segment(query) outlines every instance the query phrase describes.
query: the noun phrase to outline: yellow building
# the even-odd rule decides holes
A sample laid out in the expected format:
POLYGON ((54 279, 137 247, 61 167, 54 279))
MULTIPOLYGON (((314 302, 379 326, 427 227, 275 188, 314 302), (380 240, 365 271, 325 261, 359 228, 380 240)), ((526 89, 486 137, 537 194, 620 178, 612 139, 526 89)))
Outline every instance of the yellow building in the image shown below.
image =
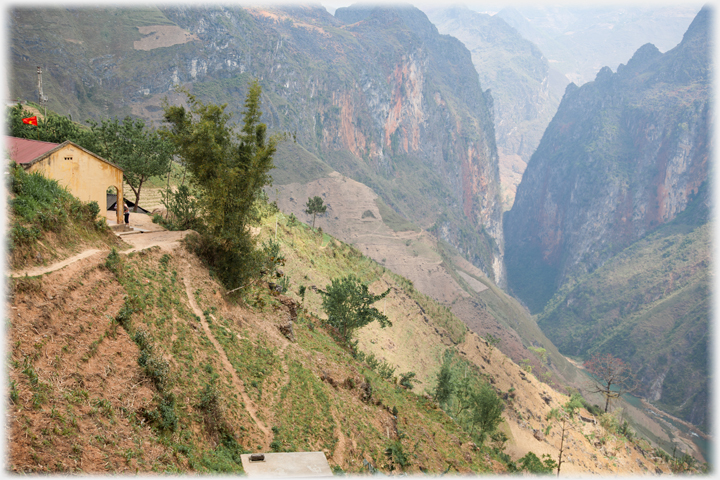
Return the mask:
MULTIPOLYGON (((69 141, 59 144, 12 137, 5 137, 5 144, 11 160, 20 165, 28 172, 39 172, 47 177, 58 181, 60 185, 65 186, 69 192, 84 202, 95 201, 103 212, 108 208, 107 201, 107 192, 110 187, 114 187, 116 191, 118 200, 123 198, 123 170, 97 155, 69 141)), ((117 224, 123 223, 122 208, 116 208, 117 224)))

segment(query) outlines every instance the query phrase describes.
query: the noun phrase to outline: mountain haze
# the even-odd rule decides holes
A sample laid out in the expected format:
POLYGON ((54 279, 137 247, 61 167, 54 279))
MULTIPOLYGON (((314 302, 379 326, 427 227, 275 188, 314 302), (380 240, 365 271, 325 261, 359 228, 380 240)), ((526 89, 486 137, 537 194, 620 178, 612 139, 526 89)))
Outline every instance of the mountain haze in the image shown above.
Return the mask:
POLYGON ((519 33, 498 16, 492 16, 475 12, 465 7, 456 7, 428 9, 429 17, 442 33, 454 36, 463 42, 470 51, 483 88, 489 88, 493 99, 496 138, 501 167, 501 178, 505 169, 514 181, 503 178, 503 185, 506 190, 505 195, 510 205, 526 163, 539 144, 541 136, 555 113, 568 80, 550 65, 537 46, 521 37, 519 33))
POLYGON ((503 8, 497 15, 516 29, 527 39, 536 44, 554 66, 576 84, 581 85, 593 79, 602 67, 607 66, 614 70, 645 43, 653 42, 663 53, 675 47, 701 7, 703 3, 676 5, 615 5, 611 6, 595 5, 527 5, 503 8))

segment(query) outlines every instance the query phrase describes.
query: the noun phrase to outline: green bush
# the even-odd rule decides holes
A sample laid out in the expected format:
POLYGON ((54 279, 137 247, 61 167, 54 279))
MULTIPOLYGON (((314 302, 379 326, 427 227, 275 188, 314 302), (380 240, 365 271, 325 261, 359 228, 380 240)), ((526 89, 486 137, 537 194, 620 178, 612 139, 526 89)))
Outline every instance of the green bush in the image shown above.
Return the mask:
POLYGON ((210 270, 223 284, 229 290, 241 288, 248 286, 251 280, 260 277, 263 261, 263 252, 255 248, 255 243, 249 232, 238 233, 233 243, 226 242, 219 238, 208 234, 187 235, 184 240, 186 246, 203 260, 210 270))
POLYGON ((379 295, 374 295, 369 292, 368 285, 362 282, 351 273, 349 276, 338 279, 333 279, 331 285, 326 286, 326 291, 320 291, 323 297, 322 307, 328 316, 327 323, 336 329, 341 341, 347 344, 356 329, 361 328, 376 319, 382 327, 392 325, 388 318, 371 305, 384 297, 389 293, 389 289, 379 295))
POLYGON ((389 364, 384 361, 378 366, 377 372, 380 376, 382 378, 387 380, 393 377, 394 372, 396 367, 393 367, 389 364))
POLYGON ((149 423, 157 428, 162 432, 176 432, 178 425, 178 418, 175 411, 176 401, 174 394, 170 393, 165 394, 156 398, 157 403, 157 407, 152 410, 144 412, 144 416, 149 423))
POLYGON ((526 471, 535 474, 551 474, 556 467, 557 469, 557 463, 548 454, 544 454, 542 462, 533 452, 528 452, 525 456, 518 460, 519 466, 516 471, 526 471))
POLYGON ((135 312, 126 301, 123 305, 118 313, 115 318, 115 319, 125 330, 129 332, 131 325, 130 323, 132 314, 135 312))
POLYGON ((402 373, 400 376, 399 385, 403 386, 403 387, 408 389, 412 389, 414 383, 420 383, 419 380, 415 379, 416 373, 411 371, 411 372, 402 373))
POLYGON ((88 226, 93 230, 104 230, 105 226, 104 222, 99 222, 95 220, 100 210, 97 202, 83 203, 71 194, 55 180, 48 179, 38 172, 28 173, 19 165, 12 163, 9 169, 9 182, 8 189, 15 196, 8 201, 12 216, 10 222, 9 247, 11 255, 17 247, 31 245, 41 238, 43 232, 61 233, 69 224, 70 219, 88 226))
POLYGON ((121 258, 117 250, 113 247, 107 257, 106 256, 105 267, 113 273, 113 274, 118 275, 121 271, 120 267, 121 265, 121 258))
POLYGON ((197 229, 201 228, 200 213, 200 209, 197 197, 199 192, 192 192, 189 187, 185 185, 181 185, 176 192, 161 191, 161 202, 165 207, 168 215, 166 219, 159 215, 153 216, 153 222, 158 223, 171 230, 178 230, 197 229))
POLYGON ((395 470, 395 465, 399 466, 403 470, 409 466, 410 466, 410 462, 409 455, 405 452, 402 444, 400 440, 392 440, 388 445, 385 451, 386 456, 390 463, 390 470, 395 470))

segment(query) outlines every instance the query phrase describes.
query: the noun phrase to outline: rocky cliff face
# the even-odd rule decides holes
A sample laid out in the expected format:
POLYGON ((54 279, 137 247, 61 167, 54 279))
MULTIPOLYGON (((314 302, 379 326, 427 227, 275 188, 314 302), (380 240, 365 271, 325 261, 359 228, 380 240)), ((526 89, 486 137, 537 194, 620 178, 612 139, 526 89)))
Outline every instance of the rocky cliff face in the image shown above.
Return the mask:
POLYGON ((682 213, 627 248, 580 281, 567 284, 556 294, 537 319, 538 324, 563 354, 587 358, 595 354, 611 354, 629 363, 637 379, 636 396, 641 396, 672 413, 705 429, 709 427, 710 364, 707 355, 710 339, 711 286, 711 233, 713 224, 709 221, 710 189, 706 183, 682 213))
POLYGON ((572 278, 593 271, 622 249, 683 211, 691 198, 707 178, 710 142, 709 131, 709 49, 708 45, 709 11, 703 8, 677 47, 663 55, 650 43, 639 49, 626 65, 621 65, 615 74, 608 67, 601 70, 594 81, 580 87, 569 85, 556 115, 549 126, 523 177, 513 208, 505 217, 506 255, 509 285, 535 312, 539 311, 560 285, 572 278))
POLYGON ((498 148, 507 155, 519 155, 526 163, 534 152, 561 99, 562 91, 569 82, 560 72, 552 72, 549 63, 537 46, 525 39, 501 18, 475 12, 465 7, 451 7, 429 11, 429 17, 442 33, 453 36, 462 41, 471 52, 473 61, 483 86, 490 89, 493 99, 496 132, 498 148))
POLYGON ((36 62, 47 65, 44 81, 51 100, 68 106, 75 116, 132 115, 160 121, 162 99, 181 100, 173 91, 176 86, 186 86, 202 100, 229 104, 229 110, 240 111, 249 79, 258 77, 263 88, 264 120, 273 130, 293 132, 298 142, 335 169, 374 188, 392 208, 426 228, 433 227, 501 285, 504 281, 502 228, 497 153, 491 112, 466 48, 456 39, 440 35, 424 14, 415 8, 342 8, 332 17, 321 7, 244 8, 184 7, 110 11, 112 19, 90 10, 59 11, 16 10, 11 14, 14 70, 13 97, 32 97, 36 62), (106 33, 107 49, 84 24, 114 21, 106 33), (47 57, 45 47, 54 42, 59 55, 47 57))
POLYGON ((475 12, 466 7, 453 6, 428 10, 429 17, 442 33, 457 37, 471 52, 473 61, 482 85, 490 90, 493 101, 493 110, 500 165, 500 176, 503 189, 504 210, 509 210, 513 203, 516 190, 528 161, 540 142, 542 135, 557 109, 565 87, 570 81, 552 67, 539 49, 498 16, 492 16, 475 12))

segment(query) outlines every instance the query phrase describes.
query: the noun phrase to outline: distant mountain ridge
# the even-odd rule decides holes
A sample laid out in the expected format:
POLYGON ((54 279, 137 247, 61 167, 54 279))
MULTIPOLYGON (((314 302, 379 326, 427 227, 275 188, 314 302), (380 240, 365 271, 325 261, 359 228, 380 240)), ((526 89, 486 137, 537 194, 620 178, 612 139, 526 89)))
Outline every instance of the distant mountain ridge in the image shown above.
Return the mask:
POLYGON ((513 202, 516 188, 526 165, 539 143, 543 133, 555 113, 569 79, 552 67, 537 46, 525 39, 513 28, 497 15, 492 16, 475 12, 464 6, 453 6, 427 9, 429 17, 442 33, 450 35, 461 40, 470 51, 483 88, 489 89, 492 101, 503 191, 504 209, 509 209, 513 202))
POLYGON ((492 16, 475 12, 466 7, 456 6, 429 11, 430 18, 442 33, 454 36, 463 42, 471 52, 474 64, 484 88, 490 88, 495 112, 495 127, 498 146, 507 154, 518 154, 526 163, 535 150, 546 127, 554 114, 568 80, 551 68, 548 62, 536 45, 521 37, 519 33, 498 16, 492 16))
POLYGON ((497 15, 516 29, 527 39, 535 43, 555 67, 579 86, 591 80, 604 65, 614 70, 642 45, 651 41, 663 52, 670 50, 677 44, 702 5, 698 2, 695 7, 691 4, 675 5, 615 5, 611 6, 595 5, 527 5, 503 8, 497 15))

